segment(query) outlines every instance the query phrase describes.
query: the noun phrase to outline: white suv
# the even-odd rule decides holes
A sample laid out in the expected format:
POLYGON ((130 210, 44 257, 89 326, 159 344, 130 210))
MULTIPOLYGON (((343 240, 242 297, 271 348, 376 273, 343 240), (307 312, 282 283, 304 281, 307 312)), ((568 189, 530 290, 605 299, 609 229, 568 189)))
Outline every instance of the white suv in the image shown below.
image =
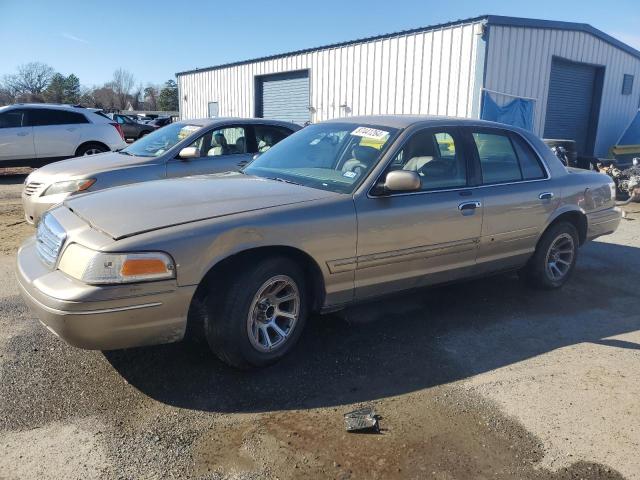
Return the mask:
POLYGON ((40 166, 60 159, 122 149, 126 146, 120 126, 97 110, 64 105, 38 104, 17 104, 0 108, 0 168, 14 166, 40 166))

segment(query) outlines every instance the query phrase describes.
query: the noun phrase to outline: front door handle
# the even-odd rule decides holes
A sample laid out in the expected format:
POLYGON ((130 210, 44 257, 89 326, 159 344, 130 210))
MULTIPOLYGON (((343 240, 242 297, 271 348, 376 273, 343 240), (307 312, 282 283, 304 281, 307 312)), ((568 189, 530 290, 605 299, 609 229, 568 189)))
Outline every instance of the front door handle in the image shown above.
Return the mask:
POLYGON ((554 196, 555 195, 551 192, 544 192, 539 194, 539 199, 542 200, 549 200, 553 198, 554 196))
POLYGON ((481 207, 482 205, 480 201, 470 201, 468 202, 459 203, 458 208, 461 212, 469 211, 470 210, 474 210, 481 207))
POLYGON ((18 135, 16 136, 25 136, 29 135, 29 132, 20 132, 16 134, 18 135))

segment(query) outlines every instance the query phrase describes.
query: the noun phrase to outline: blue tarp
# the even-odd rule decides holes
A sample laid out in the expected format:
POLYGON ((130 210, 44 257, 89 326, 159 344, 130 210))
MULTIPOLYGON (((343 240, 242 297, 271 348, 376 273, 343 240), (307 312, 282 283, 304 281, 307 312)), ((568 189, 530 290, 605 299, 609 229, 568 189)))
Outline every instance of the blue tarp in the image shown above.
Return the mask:
POLYGON ((489 93, 485 91, 483 97, 483 103, 481 115, 481 119, 493 121, 523 128, 529 130, 533 130, 533 123, 534 101, 520 98, 516 98, 504 106, 498 106, 489 93))
POLYGON ((624 146, 622 145, 640 145, 640 109, 636 114, 634 118, 622 135, 616 145, 624 146))

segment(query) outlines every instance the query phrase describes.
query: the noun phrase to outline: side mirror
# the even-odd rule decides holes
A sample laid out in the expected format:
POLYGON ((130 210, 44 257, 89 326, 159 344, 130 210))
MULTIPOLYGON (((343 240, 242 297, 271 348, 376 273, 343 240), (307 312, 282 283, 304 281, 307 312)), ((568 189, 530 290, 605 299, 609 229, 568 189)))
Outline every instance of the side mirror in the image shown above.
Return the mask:
POLYGON ((421 179, 417 172, 405 170, 396 170, 388 173, 385 180, 384 187, 385 190, 393 192, 406 192, 417 191, 421 189, 421 179))
POLYGON ((200 152, 198 148, 194 147, 186 147, 182 149, 181 149, 179 153, 178 158, 185 160, 196 158, 200 157, 200 152))

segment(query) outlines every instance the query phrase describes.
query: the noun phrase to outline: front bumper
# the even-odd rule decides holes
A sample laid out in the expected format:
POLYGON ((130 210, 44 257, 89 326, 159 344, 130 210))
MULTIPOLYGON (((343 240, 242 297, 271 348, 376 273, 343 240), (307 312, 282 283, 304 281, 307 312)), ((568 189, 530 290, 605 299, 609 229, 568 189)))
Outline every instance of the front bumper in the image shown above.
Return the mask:
POLYGON ((69 194, 63 194, 43 196, 39 195, 40 191, 30 196, 23 193, 22 196, 22 202, 24 211, 25 219, 30 225, 36 225, 43 214, 50 209, 63 201, 69 194))
POLYGON ((613 207, 607 209, 587 214, 588 229, 587 230, 587 240, 592 240, 600 236, 613 233, 618 227, 621 221, 622 215, 621 209, 617 207, 613 207))
POLYGON ((39 259, 36 252, 35 239, 31 238, 20 249, 17 256, 17 276, 22 295, 31 309, 48 329, 71 345, 86 349, 109 350, 179 341, 183 338, 186 326, 188 309, 196 286, 178 287, 175 281, 168 281, 109 286, 91 286, 78 281, 57 270, 49 270, 39 259))

